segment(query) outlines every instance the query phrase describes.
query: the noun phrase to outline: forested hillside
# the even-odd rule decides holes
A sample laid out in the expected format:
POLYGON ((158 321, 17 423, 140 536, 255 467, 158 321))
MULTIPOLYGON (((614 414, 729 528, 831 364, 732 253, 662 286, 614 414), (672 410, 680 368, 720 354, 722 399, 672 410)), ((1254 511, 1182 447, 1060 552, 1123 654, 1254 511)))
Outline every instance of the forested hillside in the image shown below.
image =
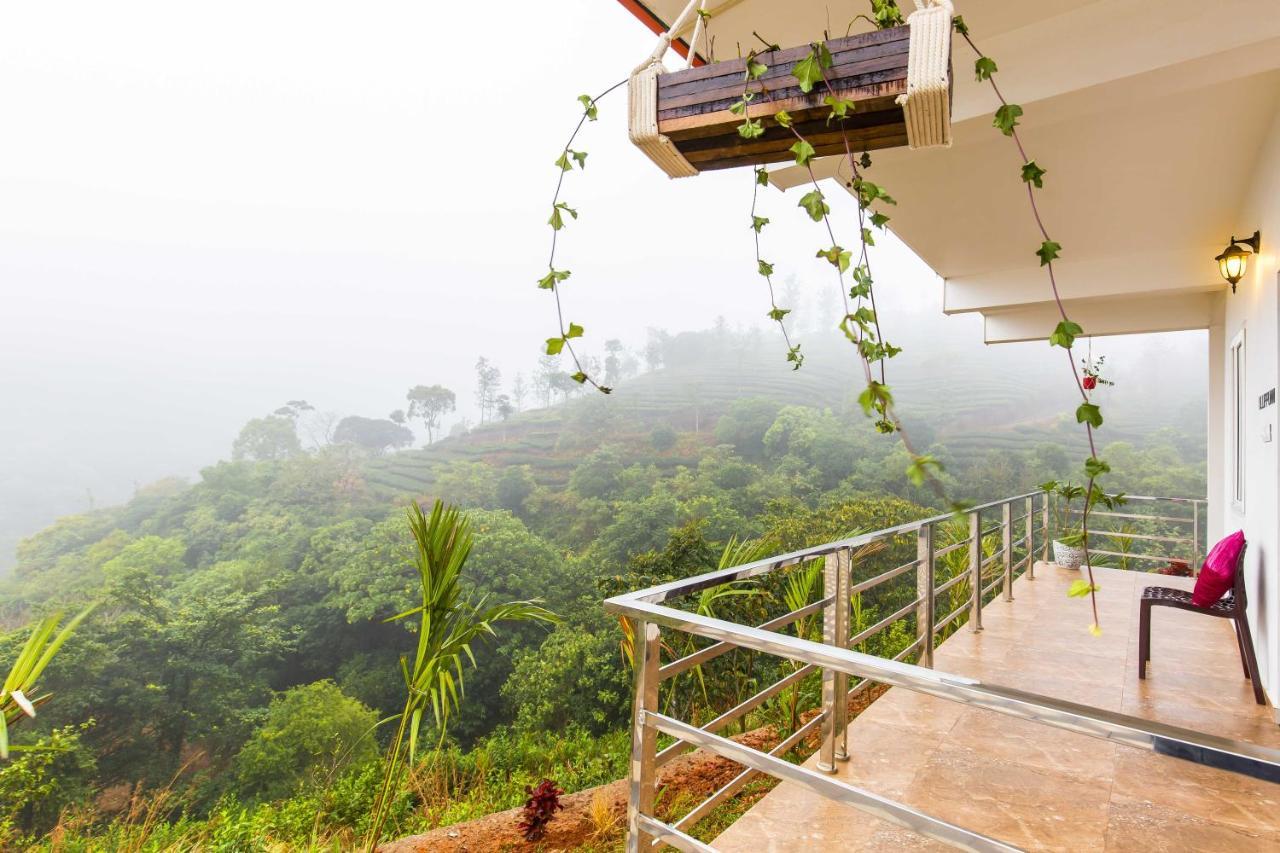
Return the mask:
MULTIPOLYGON (((27 636, 20 628, 48 611, 100 604, 51 665, 43 685, 54 697, 15 739, 57 747, 0 764, 0 836, 7 844, 82 849, 190 843, 259 850, 265 838, 300 847, 320 839, 344 846, 363 831, 378 782, 378 756, 406 694, 399 659, 413 649, 414 634, 387 618, 414 607, 417 593, 406 507, 439 498, 470 509, 476 543, 464 571, 469 592, 493 601, 537 599, 561 621, 507 623, 493 642, 479 643, 442 751, 418 769, 396 800, 387 834, 417 831, 521 803, 525 786, 549 775, 568 791, 617 778, 624 763, 630 676, 619 627, 599 606, 605 595, 714 568, 725 553, 776 552, 933 514, 930 496, 903 478, 907 460, 894 438, 877 434, 850 398, 842 362, 818 348, 795 374, 756 336, 720 330, 661 339, 647 366, 614 364, 627 378, 612 396, 576 396, 572 385, 534 378, 528 395, 493 386, 480 410, 486 422, 418 449, 394 450, 427 408, 429 386, 388 417, 338 424, 309 451, 299 433, 310 409, 297 400, 249 425, 236 442, 232 460, 209 465, 196 482, 164 481, 141 488, 128 504, 67 518, 21 542, 16 569, 0 585, 0 662, 12 659, 27 636)), ((1049 477, 1073 477, 1074 435, 1034 365, 1021 367, 985 353, 959 364, 938 359, 904 368, 894 383, 909 430, 943 462, 949 491, 974 502, 1018 493, 1049 477)), ((1204 494, 1203 388, 1192 383, 1171 395, 1128 389, 1103 433, 1118 488, 1142 494, 1204 494)), ((730 675, 688 698, 693 719, 713 712, 738 691, 730 675)), ((893 602, 869 600, 865 618, 889 612, 893 602)), ((758 601, 732 603, 748 615, 758 601)))

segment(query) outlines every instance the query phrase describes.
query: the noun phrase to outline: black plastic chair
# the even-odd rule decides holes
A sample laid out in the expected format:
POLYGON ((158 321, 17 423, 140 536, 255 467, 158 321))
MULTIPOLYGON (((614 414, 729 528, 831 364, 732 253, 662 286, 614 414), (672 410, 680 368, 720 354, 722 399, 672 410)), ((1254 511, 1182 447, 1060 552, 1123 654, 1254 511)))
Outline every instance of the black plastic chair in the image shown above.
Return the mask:
POLYGON ((1266 705, 1247 616, 1247 596, 1243 568, 1246 548, 1242 547, 1236 563, 1232 589, 1219 601, 1208 607, 1200 607, 1192 603, 1192 591, 1160 586, 1147 587, 1143 592, 1140 603, 1139 679, 1146 679, 1146 666, 1150 659, 1150 639, 1151 609, 1156 606, 1167 606, 1216 617, 1231 619, 1234 626, 1245 677, 1251 680, 1256 703, 1266 705))

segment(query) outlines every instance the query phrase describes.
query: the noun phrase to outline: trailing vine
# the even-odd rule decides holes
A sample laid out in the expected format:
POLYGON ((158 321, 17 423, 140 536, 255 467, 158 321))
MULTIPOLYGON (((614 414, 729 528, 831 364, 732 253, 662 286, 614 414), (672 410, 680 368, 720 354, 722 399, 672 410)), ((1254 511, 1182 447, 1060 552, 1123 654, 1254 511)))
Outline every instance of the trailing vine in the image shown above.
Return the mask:
MULTIPOLYGON (((906 475, 917 486, 927 484, 942 502, 958 513, 966 505, 948 499, 941 478, 942 466, 938 459, 915 449, 895 409, 885 363, 902 351, 882 338, 868 248, 874 245, 873 228, 883 230, 890 218, 874 206, 897 204, 885 189, 863 176, 872 163, 866 151, 856 158, 844 125, 857 104, 838 95, 827 74, 833 61, 824 36, 790 72, 806 95, 821 83, 827 93, 821 102, 829 108, 828 124, 837 123, 852 178, 846 184, 858 202, 859 258, 837 242, 829 208, 811 163, 817 153, 785 110, 778 110, 771 119, 796 137, 790 149, 796 165, 806 169, 812 188, 798 202, 813 221, 823 225, 831 245, 816 252, 834 267, 844 311, 838 328, 857 350, 866 384, 857 401, 881 433, 897 433, 911 461, 906 475), (845 272, 853 281, 846 291, 845 272)), ((1059 291, 1053 264, 1063 247, 1050 236, 1037 205, 1036 190, 1042 189, 1046 170, 1028 156, 1017 131, 1023 107, 1005 100, 994 77, 998 70, 996 62, 977 48, 961 15, 953 18, 954 29, 974 50, 976 80, 990 84, 1000 104, 993 117, 993 126, 1015 143, 1020 159, 1020 174, 1042 242, 1035 253, 1046 270, 1060 319, 1049 339, 1050 345, 1064 348, 1081 401, 1074 414, 1084 427, 1090 453, 1083 466, 1087 481, 1079 542, 1084 551, 1088 579, 1073 582, 1068 595, 1090 598, 1093 615, 1092 633, 1100 634, 1096 584, 1089 558, 1089 511, 1096 506, 1115 507, 1124 501, 1123 494, 1107 495, 1097 483, 1111 468, 1098 454, 1094 432, 1103 425, 1102 411, 1091 395, 1098 384, 1087 363, 1083 377, 1072 348, 1085 331, 1069 317, 1059 291)), ((560 170, 548 223, 553 231, 548 273, 537 284, 555 294, 559 335, 546 340, 546 353, 556 355, 567 349, 578 371, 571 378, 607 394, 613 390, 596 382, 585 370, 572 343, 585 332, 581 325, 565 322, 559 287, 571 272, 554 268, 558 232, 565 227, 565 214, 576 220, 578 213, 559 199, 565 172, 585 167, 586 152, 572 149, 584 122, 597 120, 597 101, 623 84, 617 83, 594 98, 582 94, 583 114, 555 164, 560 170)), ((785 317, 791 310, 778 305, 772 279, 774 266, 761 256, 760 233, 770 220, 758 214, 759 188, 769 182, 766 169, 754 168, 751 216, 757 272, 766 280, 770 305, 767 316, 779 325, 793 369, 799 369, 805 359, 786 328, 785 317)), ((758 96, 770 102, 772 95, 761 79, 769 67, 759 58, 780 48, 755 34, 765 48, 746 55, 742 95, 729 109, 744 118, 736 130, 743 139, 751 140, 765 133, 763 116, 752 117, 751 105, 758 96)), ((906 23, 896 0, 871 0, 871 15, 857 15, 851 25, 861 18, 882 29, 906 23)), ((698 10, 704 34, 711 14, 698 10)), ((709 56, 711 40, 705 35, 709 56)))
POLYGON ((559 171, 548 222, 552 230, 552 235, 547 274, 537 281, 538 288, 550 290, 554 296, 559 334, 546 340, 544 349, 547 355, 556 356, 567 350, 577 370, 570 377, 580 384, 589 384, 605 395, 611 393, 612 388, 600 384, 588 373, 572 342, 585 334, 584 326, 571 322, 566 324, 560 290, 560 285, 571 276, 571 270, 556 270, 555 263, 559 232, 566 227, 565 215, 576 221, 579 211, 560 200, 565 174, 573 170, 575 162, 579 171, 584 170, 588 152, 573 149, 577 136, 587 121, 596 121, 598 117, 598 101, 624 84, 625 79, 609 87, 595 97, 585 94, 579 96, 578 100, 583 106, 583 112, 555 164, 559 171))
POLYGON ((1027 154, 1017 130, 1023 110, 1020 105, 1009 102, 1002 93, 995 78, 998 68, 997 63, 978 48, 962 16, 953 18, 954 31, 966 41, 977 57, 974 66, 976 79, 980 82, 988 82, 1000 104, 993 117, 993 126, 1014 142, 1021 160, 1020 177, 1025 186, 1034 221, 1043 241, 1035 253, 1047 271, 1051 291, 1060 319, 1049 339, 1050 345, 1063 348, 1081 401, 1075 412, 1077 422, 1085 427, 1090 455, 1083 464, 1087 479, 1079 539, 1089 580, 1079 580, 1072 584, 1069 594, 1074 597, 1090 596, 1094 621, 1090 629, 1095 635, 1101 633, 1096 596, 1097 589, 1089 556, 1089 512, 1097 504, 1111 509, 1124 501, 1123 494, 1107 495, 1096 482, 1111 470, 1109 464, 1098 456, 1094 432, 1104 424, 1100 406, 1093 401, 1092 392, 1098 383, 1084 381, 1090 377, 1087 367, 1083 379, 1072 349, 1076 339, 1084 335, 1082 327, 1071 320, 1063 302, 1052 263, 1060 257, 1062 246, 1051 238, 1038 208, 1035 190, 1042 189, 1046 170, 1027 154))

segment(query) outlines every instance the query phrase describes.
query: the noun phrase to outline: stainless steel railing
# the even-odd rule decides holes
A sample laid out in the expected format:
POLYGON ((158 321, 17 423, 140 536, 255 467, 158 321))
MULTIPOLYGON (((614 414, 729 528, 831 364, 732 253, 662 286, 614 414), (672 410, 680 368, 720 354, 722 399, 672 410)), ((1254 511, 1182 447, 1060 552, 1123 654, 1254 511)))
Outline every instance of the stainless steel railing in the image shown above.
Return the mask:
POLYGON ((628 819, 628 851, 642 851, 668 845, 687 851, 713 850, 688 834, 691 827, 761 774, 785 780, 921 834, 967 850, 1006 851, 1014 847, 830 777, 847 754, 848 702, 875 683, 890 685, 1280 783, 1280 751, 932 670, 934 645, 967 618, 971 630, 980 631, 983 606, 997 595, 1012 601, 1014 579, 1024 573, 1033 581, 1036 553, 1048 557, 1050 505, 1045 493, 1030 493, 968 509, 961 523, 942 515, 618 596, 605 601, 606 609, 630 621, 635 679, 628 819), (701 725, 690 724, 660 710, 660 685, 679 675, 738 649, 791 661, 795 669, 701 725), (817 600, 752 626, 672 607, 681 597, 717 586, 762 578, 821 558, 823 587, 817 600), (659 820, 655 813, 656 769, 675 755, 696 747, 732 759, 746 769, 671 825, 659 820), (739 743, 720 732, 813 674, 821 673, 821 708, 767 753, 739 743), (914 595, 873 624, 853 632, 850 597, 910 580, 914 575, 914 595), (890 658, 874 656, 851 648, 887 631, 900 621, 914 623, 914 639, 890 658), (914 557, 856 583, 852 556, 879 542, 892 563, 914 541, 914 557), (711 640, 710 644, 662 664, 663 630, 711 640), (818 771, 792 764, 782 757, 820 731, 818 771), (821 642, 781 631, 820 612, 823 617, 821 642), (945 595, 947 612, 939 620, 936 605, 945 595), (674 740, 658 751, 660 733, 674 740))
MULTIPOLYGON (((1207 522, 1207 502, 1203 499, 1126 495, 1124 505, 1114 511, 1090 510, 1090 554, 1117 559, 1121 568, 1128 568, 1131 560, 1168 563, 1173 560, 1185 561, 1193 573, 1197 572, 1203 555, 1201 551, 1203 525, 1207 522), (1156 553, 1138 553, 1133 550, 1135 544, 1156 553)), ((1071 515, 1078 518, 1082 512, 1073 509, 1071 515)))

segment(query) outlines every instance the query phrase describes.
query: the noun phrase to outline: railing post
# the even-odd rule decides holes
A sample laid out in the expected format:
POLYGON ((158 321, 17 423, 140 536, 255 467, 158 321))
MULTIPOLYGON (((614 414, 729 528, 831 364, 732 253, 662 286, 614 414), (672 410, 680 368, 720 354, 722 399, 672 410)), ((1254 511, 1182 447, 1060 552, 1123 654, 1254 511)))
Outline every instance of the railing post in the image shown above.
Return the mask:
POLYGON ((1034 532, 1035 528, 1034 495, 1025 498, 1025 523, 1027 566, 1025 574, 1028 581, 1034 581, 1035 545, 1034 532))
POLYGON ((918 661, 921 666, 933 668, 935 605, 935 585, 933 537, 934 529, 932 524, 926 523, 919 528, 917 543, 917 598, 921 600, 916 612, 917 626, 917 640, 921 645, 918 661))
POLYGON ((1003 560, 1003 599, 1007 602, 1013 602, 1012 586, 1013 582, 1013 563, 1012 559, 1013 543, 1013 536, 1012 501, 1006 501, 1002 506, 1002 538, 1003 560))
MULTIPOLYGON (((835 761, 847 759, 847 735, 848 675, 825 668, 822 673, 822 694, 824 717, 822 725, 822 743, 818 766, 823 771, 832 773, 836 771, 835 761)), ((823 583, 824 597, 831 597, 834 601, 824 609, 823 640, 825 645, 848 649, 850 610, 849 588, 850 584, 850 555, 846 548, 827 555, 824 561, 823 583)))
POLYGON ((658 697, 660 653, 660 631, 657 625, 643 620, 631 619, 635 689, 633 709, 632 742, 629 775, 628 826, 627 853, 648 851, 654 839, 650 834, 641 830, 638 825, 639 815, 653 816, 656 791, 655 763, 657 730, 646 721, 646 713, 658 711, 658 697))
POLYGON ((971 611, 970 626, 972 631, 977 632, 982 630, 981 618, 983 581, 982 574, 982 545, 981 512, 976 510, 969 513, 970 527, 970 549, 969 553, 971 578, 971 611))
POLYGON ((1050 562, 1050 546, 1052 537, 1051 532, 1051 495, 1047 490, 1044 494, 1044 502, 1042 512, 1043 542, 1042 545, 1042 561, 1046 563, 1050 562))
POLYGON ((1198 576, 1200 559, 1199 551, 1200 547, 1199 542, 1199 501, 1193 499, 1192 503, 1193 511, 1192 546, 1191 558, 1188 564, 1193 574, 1198 576))

